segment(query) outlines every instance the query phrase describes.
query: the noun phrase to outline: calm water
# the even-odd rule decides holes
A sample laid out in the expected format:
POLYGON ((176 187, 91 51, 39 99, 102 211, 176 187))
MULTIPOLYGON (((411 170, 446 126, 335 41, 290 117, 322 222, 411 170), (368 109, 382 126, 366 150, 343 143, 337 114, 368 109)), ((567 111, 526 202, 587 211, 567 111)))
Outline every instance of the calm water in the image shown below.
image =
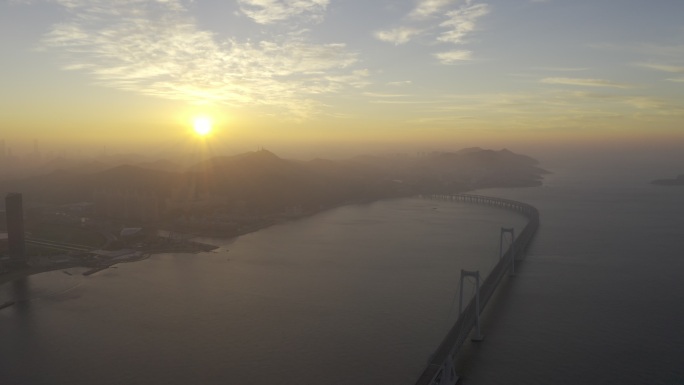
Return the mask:
POLYGON ((516 277, 507 281, 496 301, 492 301, 487 313, 486 338, 484 343, 471 346, 459 363, 464 384, 684 384, 684 188, 666 188, 645 184, 655 173, 626 172, 622 174, 593 172, 587 168, 580 173, 568 173, 550 177, 543 188, 511 190, 489 190, 482 193, 525 201, 534 205, 541 211, 542 225, 534 244, 516 277))
POLYGON ((514 226, 519 230, 526 224, 523 217, 498 209, 474 205, 416 199, 401 199, 339 208, 306 219, 277 226, 242 237, 233 242, 212 240, 223 246, 217 252, 194 255, 174 254, 157 256, 143 262, 121 265, 89 277, 81 277, 79 269, 51 272, 0 287, 0 303, 12 298, 20 303, 0 312, 0 384, 412 384, 454 319, 460 268, 487 272, 497 261, 499 227, 514 226))
MULTIPOLYGON (((0 288, 0 303, 9 297, 22 300, 18 305, 0 312, 0 384, 412 384, 456 315, 453 310, 460 268, 486 271, 497 261, 499 226, 524 226, 524 218, 488 207, 412 199, 345 207, 241 237, 232 243, 224 242, 217 253, 194 255, 162 255, 140 263, 124 265, 90 277, 53 272, 0 288)), ((485 342, 467 346, 458 363, 464 384, 684 384, 684 188, 664 188, 645 184, 654 174, 630 172, 619 174, 588 169, 577 172, 558 170, 541 188, 489 190, 482 193, 525 201, 540 208, 542 226, 515 278, 507 279, 485 313, 485 342)))

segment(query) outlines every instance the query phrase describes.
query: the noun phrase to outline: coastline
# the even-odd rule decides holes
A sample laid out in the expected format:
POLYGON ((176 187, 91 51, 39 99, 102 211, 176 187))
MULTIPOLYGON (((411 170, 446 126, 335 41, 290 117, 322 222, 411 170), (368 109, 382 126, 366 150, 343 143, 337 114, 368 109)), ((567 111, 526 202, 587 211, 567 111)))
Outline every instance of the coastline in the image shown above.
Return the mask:
MULTIPOLYGON (((352 205, 399 198, 405 198, 413 196, 419 196, 424 194, 412 194, 410 195, 401 195, 356 201, 349 201, 304 214, 294 217, 266 220, 256 225, 250 226, 230 234, 221 233, 214 231, 198 231, 191 229, 175 229, 171 231, 198 237, 228 239, 232 239, 265 229, 277 224, 286 223, 302 219, 337 208, 352 205)), ((30 266, 17 270, 0 273, 0 286, 22 278, 41 273, 76 267, 91 268, 87 275, 106 269, 119 263, 124 263, 137 262, 148 258, 154 254, 160 254, 174 252, 173 250, 155 250, 146 252, 144 258, 135 258, 132 260, 116 261, 110 264, 106 264, 95 266, 83 264, 68 264, 56 266, 48 266, 36 267, 30 266)), ((516 184, 508 186, 500 186, 497 188, 518 187, 529 187, 541 185, 543 182, 535 180, 520 184, 516 184)), ((449 192, 452 194, 461 194, 476 190, 483 187, 471 187, 473 188, 449 192)), ((197 253, 203 250, 184 250, 178 252, 186 252, 197 253)))
POLYGON ((29 276, 46 272, 54 271, 62 269, 66 269, 76 267, 83 267, 79 265, 72 265, 68 266, 64 265, 65 266, 53 267, 36 267, 30 266, 17 270, 10 271, 0 274, 0 286, 29 276))
MULTIPOLYGON (((175 229, 171 231, 196 237, 229 239, 233 239, 268 228, 274 225, 298 220, 302 219, 337 208, 357 204, 366 203, 389 199, 400 198, 402 197, 385 197, 383 198, 353 202, 346 202, 339 205, 331 206, 321 210, 314 211, 294 217, 286 218, 279 220, 271 219, 230 234, 221 233, 214 231, 198 231, 191 229, 175 229)), ((146 253, 144 257, 132 260, 120 261, 105 265, 97 266, 91 266, 84 264, 73 264, 54 266, 44 266, 40 267, 28 266, 20 269, 8 271, 0 274, 0 286, 7 284, 11 282, 37 274, 76 267, 91 268, 83 274, 87 276, 106 269, 119 263, 128 263, 137 262, 148 258, 152 255, 174 252, 173 250, 159 250, 146 253)), ((203 250, 183 250, 175 252, 184 252, 197 253, 203 250)))

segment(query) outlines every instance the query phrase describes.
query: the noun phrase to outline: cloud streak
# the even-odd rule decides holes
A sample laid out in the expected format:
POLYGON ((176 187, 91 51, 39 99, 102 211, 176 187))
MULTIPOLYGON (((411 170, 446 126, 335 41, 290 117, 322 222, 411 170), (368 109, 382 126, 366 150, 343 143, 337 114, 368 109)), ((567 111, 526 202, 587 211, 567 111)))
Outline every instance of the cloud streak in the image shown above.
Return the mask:
POLYGON ((580 78, 549 77, 541 79, 540 82, 547 84, 569 85, 572 86, 597 87, 602 87, 617 88, 621 89, 634 88, 630 84, 614 82, 607 80, 602 79, 580 78))
MULTIPOLYGON (((469 36, 477 30, 477 21, 490 12, 490 7, 483 3, 476 3, 472 0, 466 0, 459 6, 455 5, 460 2, 453 0, 420 0, 413 9, 406 17, 403 24, 398 27, 377 31, 374 35, 376 39, 398 45, 407 43, 417 37, 424 36, 439 44, 448 44, 454 46, 466 44, 469 36), (438 24, 433 21, 437 18, 443 19, 438 24)), ((453 50, 439 52, 432 54, 443 64, 453 64, 465 60, 471 60, 473 52, 464 50, 453 50)))
POLYGON ((238 0, 241 12, 259 24, 271 24, 284 21, 295 18, 298 18, 308 22, 319 22, 323 20, 326 9, 330 0, 238 0))
POLYGON ((395 45, 399 45, 404 44, 410 41, 413 36, 419 35, 422 31, 418 29, 407 27, 399 27, 394 29, 377 31, 375 34, 375 36, 378 40, 391 43, 395 45))
POLYGON ((428 18, 436 14, 449 5, 453 4, 456 1, 452 0, 421 0, 416 6, 409 14, 409 18, 421 20, 428 18))
POLYGON ((637 65, 641 67, 650 69, 658 71, 665 72, 680 74, 684 74, 684 66, 667 65, 663 64, 647 63, 638 63, 637 65))
POLYGON ((472 60, 472 52, 464 50, 456 50, 452 51, 437 53, 435 55, 439 60, 443 64, 456 64, 460 62, 472 60))
MULTIPOLYGON (((159 1, 147 0, 57 0, 71 15, 70 19, 57 25, 43 38, 43 47, 63 53, 65 62, 64 69, 86 71, 95 79, 97 84, 153 96, 196 103, 213 103, 233 106, 260 105, 287 111, 294 117, 305 118, 317 112, 321 106, 313 96, 338 92, 349 87, 362 87, 366 82, 367 72, 353 67, 357 62, 357 55, 348 51, 344 44, 313 44, 301 33, 286 34, 272 39, 242 42, 235 39, 220 40, 213 32, 200 30, 181 2, 174 0, 159 1)), ((312 4, 321 6, 328 1, 297 1, 300 10, 308 10, 312 4)), ((251 1, 252 5, 257 4, 266 5, 269 1, 251 1)))
POLYGON ((465 5, 458 9, 447 12, 447 20, 441 23, 440 26, 448 30, 441 33, 438 40, 442 42, 457 44, 463 43, 466 36, 473 32, 476 28, 476 21, 489 13, 489 6, 486 4, 473 4, 468 0, 465 5))

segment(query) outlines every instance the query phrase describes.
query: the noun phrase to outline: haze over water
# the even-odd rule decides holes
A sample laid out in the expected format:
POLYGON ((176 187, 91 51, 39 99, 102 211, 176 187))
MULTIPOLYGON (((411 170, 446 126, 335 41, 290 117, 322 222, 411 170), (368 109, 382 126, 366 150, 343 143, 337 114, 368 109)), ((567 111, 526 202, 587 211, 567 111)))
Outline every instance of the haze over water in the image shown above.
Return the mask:
MULTIPOLYGON (((143 262, 123 265, 88 278, 56 272, 30 277, 25 287, 4 285, 1 298, 32 298, 0 313, 3 335, 3 375, 10 379, 30 378, 36 383, 183 383, 200 378, 204 383, 399 383, 412 384, 453 320, 460 268, 488 270, 496 260, 498 227, 504 225, 524 226, 524 217, 488 207, 417 199, 402 199, 339 208, 313 217, 263 230, 224 244, 216 253, 193 255, 162 255, 143 262)), ((535 205, 541 211, 542 227, 515 277, 505 281, 485 313, 485 343, 467 346, 458 363, 464 384, 528 383, 679 383, 684 377, 678 358, 684 354, 683 301, 681 242, 684 227, 678 207, 684 207, 684 195, 677 189, 643 184, 643 178, 654 171, 620 175, 582 170, 550 175, 543 187, 487 190, 478 193, 521 200, 535 205)))
MULTIPOLYGON (((486 342, 469 348, 461 362, 464 384, 596 384, 609 383, 632 384, 675 384, 684 382, 684 369, 680 357, 684 356, 684 310, 684 281, 680 278, 684 267, 682 256, 684 224, 681 220, 684 194, 681 188, 670 188, 643 183, 659 169, 627 168, 608 172, 600 167, 577 170, 548 177, 544 187, 514 190, 506 189, 485 190, 480 193, 521 200, 536 206, 541 211, 542 225, 527 258, 517 271, 516 277, 504 285, 497 300, 493 300, 487 313, 486 342)), ((662 164, 660 170, 670 168, 662 164)))
POLYGON ((161 255, 142 262, 121 265, 84 279, 75 268, 71 277, 60 271, 29 277, 25 284, 3 285, 0 300, 13 299, 21 302, 0 312, 1 372, 4 383, 63 384, 151 384, 224 383, 287 384, 411 383, 420 374, 426 361, 457 316, 458 276, 462 268, 486 272, 498 259, 498 232, 501 225, 522 228, 526 219, 515 214, 487 207, 411 198, 343 207, 240 237, 234 242, 211 240, 223 245, 217 252, 194 255, 161 255))
MULTIPOLYGON (((186 383, 412 384, 453 320, 459 269, 487 271, 497 260, 499 226, 524 226, 523 217, 490 208, 416 199, 380 200, 422 192, 454 192, 486 186, 534 186, 547 168, 543 187, 485 190, 480 193, 520 200, 540 208, 542 226, 517 276, 506 280, 486 312, 485 343, 465 346, 458 368, 465 384, 684 383, 684 314, 682 188, 673 185, 684 181, 684 2, 680 0, 383 0, 361 1, 327 0, 0 0, 0 192, 22 192, 30 231, 61 228, 65 207, 93 209, 93 227, 81 233, 81 217, 66 233, 97 241, 126 227, 146 225, 205 234, 242 234, 282 219, 306 215, 346 203, 379 200, 371 204, 345 206, 229 240, 209 240, 221 246, 217 252, 197 255, 163 254, 135 264, 122 264, 84 279, 80 269, 50 272, 0 286, 0 304, 13 299, 18 304, 0 310, 0 384, 186 383), (648 184, 663 177, 672 188, 648 184)), ((23 274, 11 249, 0 244, 0 278, 23 274)), ((74 255, 61 262, 101 263, 88 256, 74 255)), ((56 267, 45 252, 35 265, 56 267)))

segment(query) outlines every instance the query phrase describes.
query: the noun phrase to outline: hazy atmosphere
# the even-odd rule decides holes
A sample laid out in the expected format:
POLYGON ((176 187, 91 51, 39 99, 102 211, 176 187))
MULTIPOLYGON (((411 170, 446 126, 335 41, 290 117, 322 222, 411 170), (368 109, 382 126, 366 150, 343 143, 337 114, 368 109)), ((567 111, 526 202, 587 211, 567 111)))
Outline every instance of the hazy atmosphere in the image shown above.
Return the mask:
POLYGON ((105 145, 112 149, 164 149, 187 141, 194 117, 205 116, 212 120, 215 151, 241 152, 261 146, 303 157, 321 156, 333 148, 338 156, 355 155, 351 148, 444 150, 446 140, 457 147, 486 146, 531 149, 577 147, 593 143, 612 146, 665 145, 683 141, 684 27, 681 21, 684 4, 678 0, 562 1, 545 0, 487 1, 464 0, 348 1, 312 0, 167 1, 5 0, 0 4, 0 49, 3 55, 0 95, 2 136, 17 154, 33 151, 34 138, 47 151, 82 150, 84 154, 99 151, 105 145))
POLYGON ((0 385, 79 385, 296 384, 301 385, 684 384, 684 279, 684 220, 684 0, 0 0, 0 385))

